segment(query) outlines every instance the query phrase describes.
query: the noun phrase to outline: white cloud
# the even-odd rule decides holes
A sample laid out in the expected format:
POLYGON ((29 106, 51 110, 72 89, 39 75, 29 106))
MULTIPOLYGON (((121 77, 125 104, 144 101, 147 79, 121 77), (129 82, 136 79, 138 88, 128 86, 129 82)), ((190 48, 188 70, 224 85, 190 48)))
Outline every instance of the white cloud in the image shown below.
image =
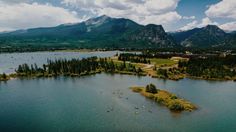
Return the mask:
POLYGON ((222 29, 226 31, 236 31, 236 21, 225 23, 220 25, 219 23, 215 22, 214 22, 207 17, 205 18, 204 18, 200 21, 202 22, 197 22, 199 21, 195 20, 180 28, 179 30, 184 31, 192 29, 197 27, 199 28, 204 27, 208 25, 216 25, 220 27, 222 29))
POLYGON ((157 15, 153 15, 144 17, 143 21, 142 19, 136 21, 139 21, 143 24, 147 24, 151 23, 164 25, 169 23, 172 22, 173 22, 182 18, 177 12, 169 12, 167 13, 156 16, 157 15))
POLYGON ((121 17, 131 19, 141 24, 147 24, 151 23, 156 24, 163 24, 164 26, 170 24, 170 23, 174 23, 182 18, 175 10, 177 8, 179 0, 95 0, 91 1, 85 0, 63 0, 62 4, 63 3, 68 6, 72 6, 77 7, 77 9, 89 12, 88 14, 92 13, 94 15, 105 15, 103 14, 113 17, 121 17))
POLYGON ((0 0, 2 2, 15 4, 13 3, 23 3, 28 2, 33 0, 0 0))
POLYGON ((207 17, 205 18, 204 18, 200 21, 202 22, 199 22, 195 20, 180 28, 180 30, 184 30, 183 31, 191 29, 198 27, 199 28, 204 27, 208 25, 220 25, 216 22, 214 22, 207 17))
POLYGON ((180 28, 181 31, 183 31, 195 28, 198 24, 199 23, 195 20, 191 22, 184 26, 185 27, 180 28))
POLYGON ((196 19, 196 17, 194 16, 183 16, 183 19, 187 20, 196 19))
POLYGON ((145 9, 146 7, 147 9, 150 13, 157 14, 165 13, 171 11, 175 10, 178 4, 179 0, 147 0, 145 4, 144 5, 145 9))
MULTIPOLYGON (((210 18, 222 18, 236 20, 236 0, 223 0, 215 4, 208 6, 210 7, 206 10, 205 14, 210 18)), ((234 22, 228 22, 224 24, 219 25, 220 28, 227 31, 231 31, 236 30, 236 21, 232 21, 234 22)))
POLYGON ((235 31, 236 29, 236 21, 232 22, 231 22, 220 25, 220 28, 226 31, 235 31))
POLYGON ((213 18, 225 18, 236 19, 236 0, 223 0, 218 3, 210 6, 209 6, 208 10, 205 13, 208 17, 213 18))
POLYGON ((45 27, 54 26, 59 24, 66 23, 76 22, 80 21, 76 16, 76 12, 70 11, 60 7, 56 7, 49 4, 40 4, 36 3, 30 4, 25 3, 9 4, 4 2, 0 2, 0 31, 11 30, 22 29, 40 27, 45 27))
POLYGON ((216 22, 211 21, 213 20, 209 20, 211 19, 207 17, 202 19, 201 23, 199 23, 197 27, 203 27, 209 25, 220 25, 216 22))

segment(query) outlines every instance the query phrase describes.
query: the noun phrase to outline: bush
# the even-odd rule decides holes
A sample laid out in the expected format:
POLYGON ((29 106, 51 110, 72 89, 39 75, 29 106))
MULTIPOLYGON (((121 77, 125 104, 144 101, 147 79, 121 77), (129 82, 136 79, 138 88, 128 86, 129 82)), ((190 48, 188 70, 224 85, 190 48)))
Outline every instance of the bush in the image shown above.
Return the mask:
POLYGON ((175 95, 173 95, 172 94, 171 99, 177 99, 179 98, 175 95))
POLYGON ((163 76, 165 78, 169 77, 168 76, 167 70, 165 69, 158 69, 157 72, 157 74, 163 76))
POLYGON ((158 92, 155 85, 151 84, 150 84, 146 86, 146 92, 156 94, 158 92))
POLYGON ((3 72, 2 77, 3 79, 7 79, 7 75, 4 73, 3 72))
POLYGON ((163 104, 164 100, 165 99, 156 97, 155 100, 157 102, 160 104, 163 104))
POLYGON ((169 105, 170 110, 175 111, 180 111, 184 110, 184 106, 177 102, 172 102, 174 103, 171 103, 170 107, 169 105))

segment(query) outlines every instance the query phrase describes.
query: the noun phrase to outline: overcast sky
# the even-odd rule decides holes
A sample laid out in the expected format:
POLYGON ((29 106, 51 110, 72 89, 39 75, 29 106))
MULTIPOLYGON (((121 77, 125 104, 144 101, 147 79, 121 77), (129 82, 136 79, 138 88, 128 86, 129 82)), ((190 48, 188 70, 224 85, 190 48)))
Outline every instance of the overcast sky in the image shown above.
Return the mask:
POLYGON ((0 31, 5 31, 31 28, 56 26, 65 23, 77 23, 88 19, 92 17, 96 17, 102 15, 106 15, 117 18, 121 17, 130 19, 140 24, 159 24, 164 26, 165 30, 169 31, 186 30, 198 27, 202 27, 211 24, 217 25, 225 30, 236 30, 236 0, 0 0, 0 31))

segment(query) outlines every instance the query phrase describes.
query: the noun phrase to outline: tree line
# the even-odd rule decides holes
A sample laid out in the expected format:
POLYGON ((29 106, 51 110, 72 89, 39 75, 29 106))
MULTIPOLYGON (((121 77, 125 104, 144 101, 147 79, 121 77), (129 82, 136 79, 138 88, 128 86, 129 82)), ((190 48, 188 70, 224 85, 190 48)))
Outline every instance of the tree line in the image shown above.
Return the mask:
POLYGON ((137 74, 139 74, 143 71, 139 68, 136 68, 134 65, 127 63, 124 60, 123 63, 115 63, 111 60, 107 58, 103 58, 91 57, 90 58, 76 59, 66 60, 68 59, 48 60, 47 59, 47 63, 42 65, 42 67, 40 67, 36 64, 31 65, 25 64, 19 65, 17 69, 16 70, 17 75, 22 76, 51 76, 68 75, 72 76, 73 75, 77 76, 81 75, 85 75, 100 72, 102 71, 112 73, 123 71, 130 72, 137 74))
POLYGON ((120 55, 119 53, 118 60, 123 61, 129 61, 135 63, 141 63, 150 64, 151 63, 149 59, 147 57, 140 54, 140 55, 129 53, 121 53, 120 55))
POLYGON ((202 57, 194 58, 190 58, 190 60, 188 61, 180 61, 179 64, 179 68, 184 68, 186 73, 190 75, 190 76, 199 77, 209 78, 228 79, 235 77, 236 77, 236 56, 232 55, 229 55, 225 57, 213 56, 215 57, 207 57, 200 58, 202 57))

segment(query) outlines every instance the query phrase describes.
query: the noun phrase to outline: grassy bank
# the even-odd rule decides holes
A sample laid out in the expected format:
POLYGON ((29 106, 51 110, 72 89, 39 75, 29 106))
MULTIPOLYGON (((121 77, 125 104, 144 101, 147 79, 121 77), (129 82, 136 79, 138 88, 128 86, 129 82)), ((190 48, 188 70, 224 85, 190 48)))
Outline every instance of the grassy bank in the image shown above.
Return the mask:
POLYGON ((119 70, 114 71, 110 72, 112 71, 105 71, 102 69, 94 71, 79 73, 81 74, 69 73, 64 73, 54 74, 46 72, 44 73, 29 74, 23 73, 15 73, 7 75, 0 74, 0 82, 3 81, 8 81, 13 78, 23 78, 21 79, 26 78, 46 78, 62 76, 68 77, 66 76, 73 77, 80 77, 84 76, 95 75, 103 72, 106 73, 116 74, 129 75, 142 76, 146 76, 146 74, 141 72, 141 73, 132 72, 126 71, 117 71, 119 70))
POLYGON ((149 92, 148 93, 147 88, 143 87, 131 87, 131 90, 134 92, 140 93, 141 95, 150 99, 164 106, 165 106, 172 111, 178 112, 185 111, 191 111, 189 112, 196 110, 197 108, 194 104, 190 103, 190 102, 176 96, 176 95, 164 90, 156 89, 156 92, 154 93, 149 92))

